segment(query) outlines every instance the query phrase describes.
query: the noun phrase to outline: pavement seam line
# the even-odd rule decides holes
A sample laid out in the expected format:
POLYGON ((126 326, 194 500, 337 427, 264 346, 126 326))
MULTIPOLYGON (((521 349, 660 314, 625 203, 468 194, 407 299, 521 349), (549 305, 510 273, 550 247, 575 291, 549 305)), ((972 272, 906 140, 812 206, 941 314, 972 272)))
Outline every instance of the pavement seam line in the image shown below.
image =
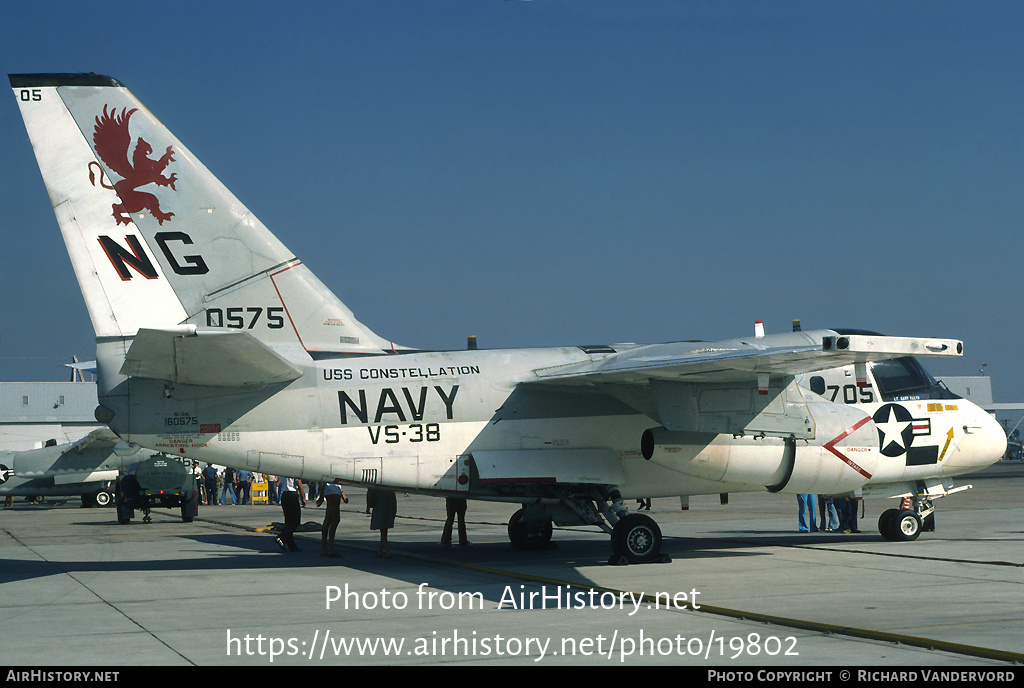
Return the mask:
POLYGON ((35 549, 20 540, 14 535, 8 531, 4 530, 7 535, 21 546, 36 556, 40 560, 77 583, 80 587, 84 589, 105 605, 119 614, 142 631, 192 666, 197 666, 193 662, 169 645, 151 631, 143 626, 137 621, 115 605, 101 596, 94 590, 71 572, 57 563, 48 559, 35 549))

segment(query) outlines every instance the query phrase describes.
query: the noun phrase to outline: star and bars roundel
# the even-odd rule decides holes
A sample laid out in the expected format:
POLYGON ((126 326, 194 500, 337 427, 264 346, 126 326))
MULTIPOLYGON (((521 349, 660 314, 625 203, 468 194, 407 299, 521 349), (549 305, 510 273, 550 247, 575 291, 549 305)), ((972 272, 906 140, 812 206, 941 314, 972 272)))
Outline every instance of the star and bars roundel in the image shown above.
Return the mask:
POLYGON ((890 403, 877 408, 872 418, 879 432, 879 447, 882 455, 890 457, 897 457, 907 453, 910 449, 916 436, 931 434, 930 422, 929 418, 915 419, 909 410, 900 404, 890 403))

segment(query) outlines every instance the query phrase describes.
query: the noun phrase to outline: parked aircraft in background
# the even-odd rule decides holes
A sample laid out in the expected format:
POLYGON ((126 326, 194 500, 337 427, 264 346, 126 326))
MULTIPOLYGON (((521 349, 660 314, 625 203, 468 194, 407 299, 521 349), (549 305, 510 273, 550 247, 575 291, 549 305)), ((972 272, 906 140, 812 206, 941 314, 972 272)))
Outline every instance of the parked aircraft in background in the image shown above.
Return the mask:
POLYGON ((95 430, 77 442, 60 444, 53 442, 44 447, 25 451, 0 451, 0 497, 56 497, 81 496, 84 505, 108 506, 113 502, 115 482, 119 472, 134 463, 150 456, 155 452, 129 446, 107 428, 95 430))
POLYGON ((826 330, 763 334, 721 341, 583 346, 509 350, 420 351, 396 345, 366 327, 164 127, 115 79, 92 74, 11 75, 10 79, 97 335, 98 418, 125 440, 155 450, 248 470, 379 488, 509 502, 518 506, 509 523, 510 539, 519 546, 547 543, 553 525, 599 525, 610 533, 615 561, 643 562, 661 560, 661 531, 651 517, 625 509, 629 499, 761 490, 842 495, 860 489, 907 497, 906 505, 879 525, 885 536, 912 540, 950 477, 991 464, 1002 456, 1006 438, 996 421, 975 405, 928 386, 900 392, 891 373, 915 356, 961 356, 961 341, 826 330))

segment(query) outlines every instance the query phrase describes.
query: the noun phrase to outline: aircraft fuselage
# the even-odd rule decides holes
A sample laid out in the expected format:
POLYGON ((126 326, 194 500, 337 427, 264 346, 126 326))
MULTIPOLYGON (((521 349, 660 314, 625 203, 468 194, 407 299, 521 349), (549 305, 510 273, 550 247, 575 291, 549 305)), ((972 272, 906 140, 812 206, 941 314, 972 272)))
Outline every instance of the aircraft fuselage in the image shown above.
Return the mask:
POLYGON ((140 378, 121 379, 109 392, 101 392, 101 404, 114 411, 111 428, 130 441, 168 453, 266 473, 371 486, 512 501, 544 496, 548 485, 616 485, 624 498, 706 494, 768 489, 801 493, 845 493, 873 482, 902 482, 951 476, 964 431, 955 429, 986 422, 982 417, 965 423, 963 415, 981 411, 962 399, 954 404, 925 404, 916 436, 952 437, 942 459, 918 464, 881 453, 873 405, 835 403, 794 385, 813 420, 812 437, 802 439, 700 432, 674 433, 647 458, 641 450, 643 432, 660 427, 657 411, 605 387, 538 384, 535 371, 578 363, 592 356, 578 347, 542 349, 456 351, 334 358, 310 363, 297 381, 248 389, 204 387, 140 378))

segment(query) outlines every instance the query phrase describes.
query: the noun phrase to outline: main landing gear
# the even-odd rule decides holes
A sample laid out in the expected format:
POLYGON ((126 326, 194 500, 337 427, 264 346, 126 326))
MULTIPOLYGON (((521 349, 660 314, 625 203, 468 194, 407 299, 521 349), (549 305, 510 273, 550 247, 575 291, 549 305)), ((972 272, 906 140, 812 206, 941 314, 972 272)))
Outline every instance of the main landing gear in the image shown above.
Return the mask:
POLYGON ((550 514, 543 508, 525 506, 513 514, 508 523, 508 534, 512 547, 518 550, 538 550, 552 548, 551 539, 553 531, 553 526, 550 514))
POLYGON ((611 488, 606 494, 598 493, 584 497, 560 497, 560 503, 542 503, 525 505, 513 514, 508 525, 509 540, 514 548, 522 550, 533 550, 550 548, 554 520, 553 513, 560 525, 597 525, 610 534, 612 553, 608 563, 616 565, 639 563, 660 563, 672 561, 669 557, 661 552, 662 544, 662 533, 657 523, 649 516, 637 513, 629 514, 617 489, 611 488))
POLYGON ((611 538, 613 555, 609 560, 609 564, 650 563, 665 563, 671 560, 668 556, 661 553, 662 535, 659 527, 653 519, 643 514, 633 513, 621 517, 612 528, 611 538))

